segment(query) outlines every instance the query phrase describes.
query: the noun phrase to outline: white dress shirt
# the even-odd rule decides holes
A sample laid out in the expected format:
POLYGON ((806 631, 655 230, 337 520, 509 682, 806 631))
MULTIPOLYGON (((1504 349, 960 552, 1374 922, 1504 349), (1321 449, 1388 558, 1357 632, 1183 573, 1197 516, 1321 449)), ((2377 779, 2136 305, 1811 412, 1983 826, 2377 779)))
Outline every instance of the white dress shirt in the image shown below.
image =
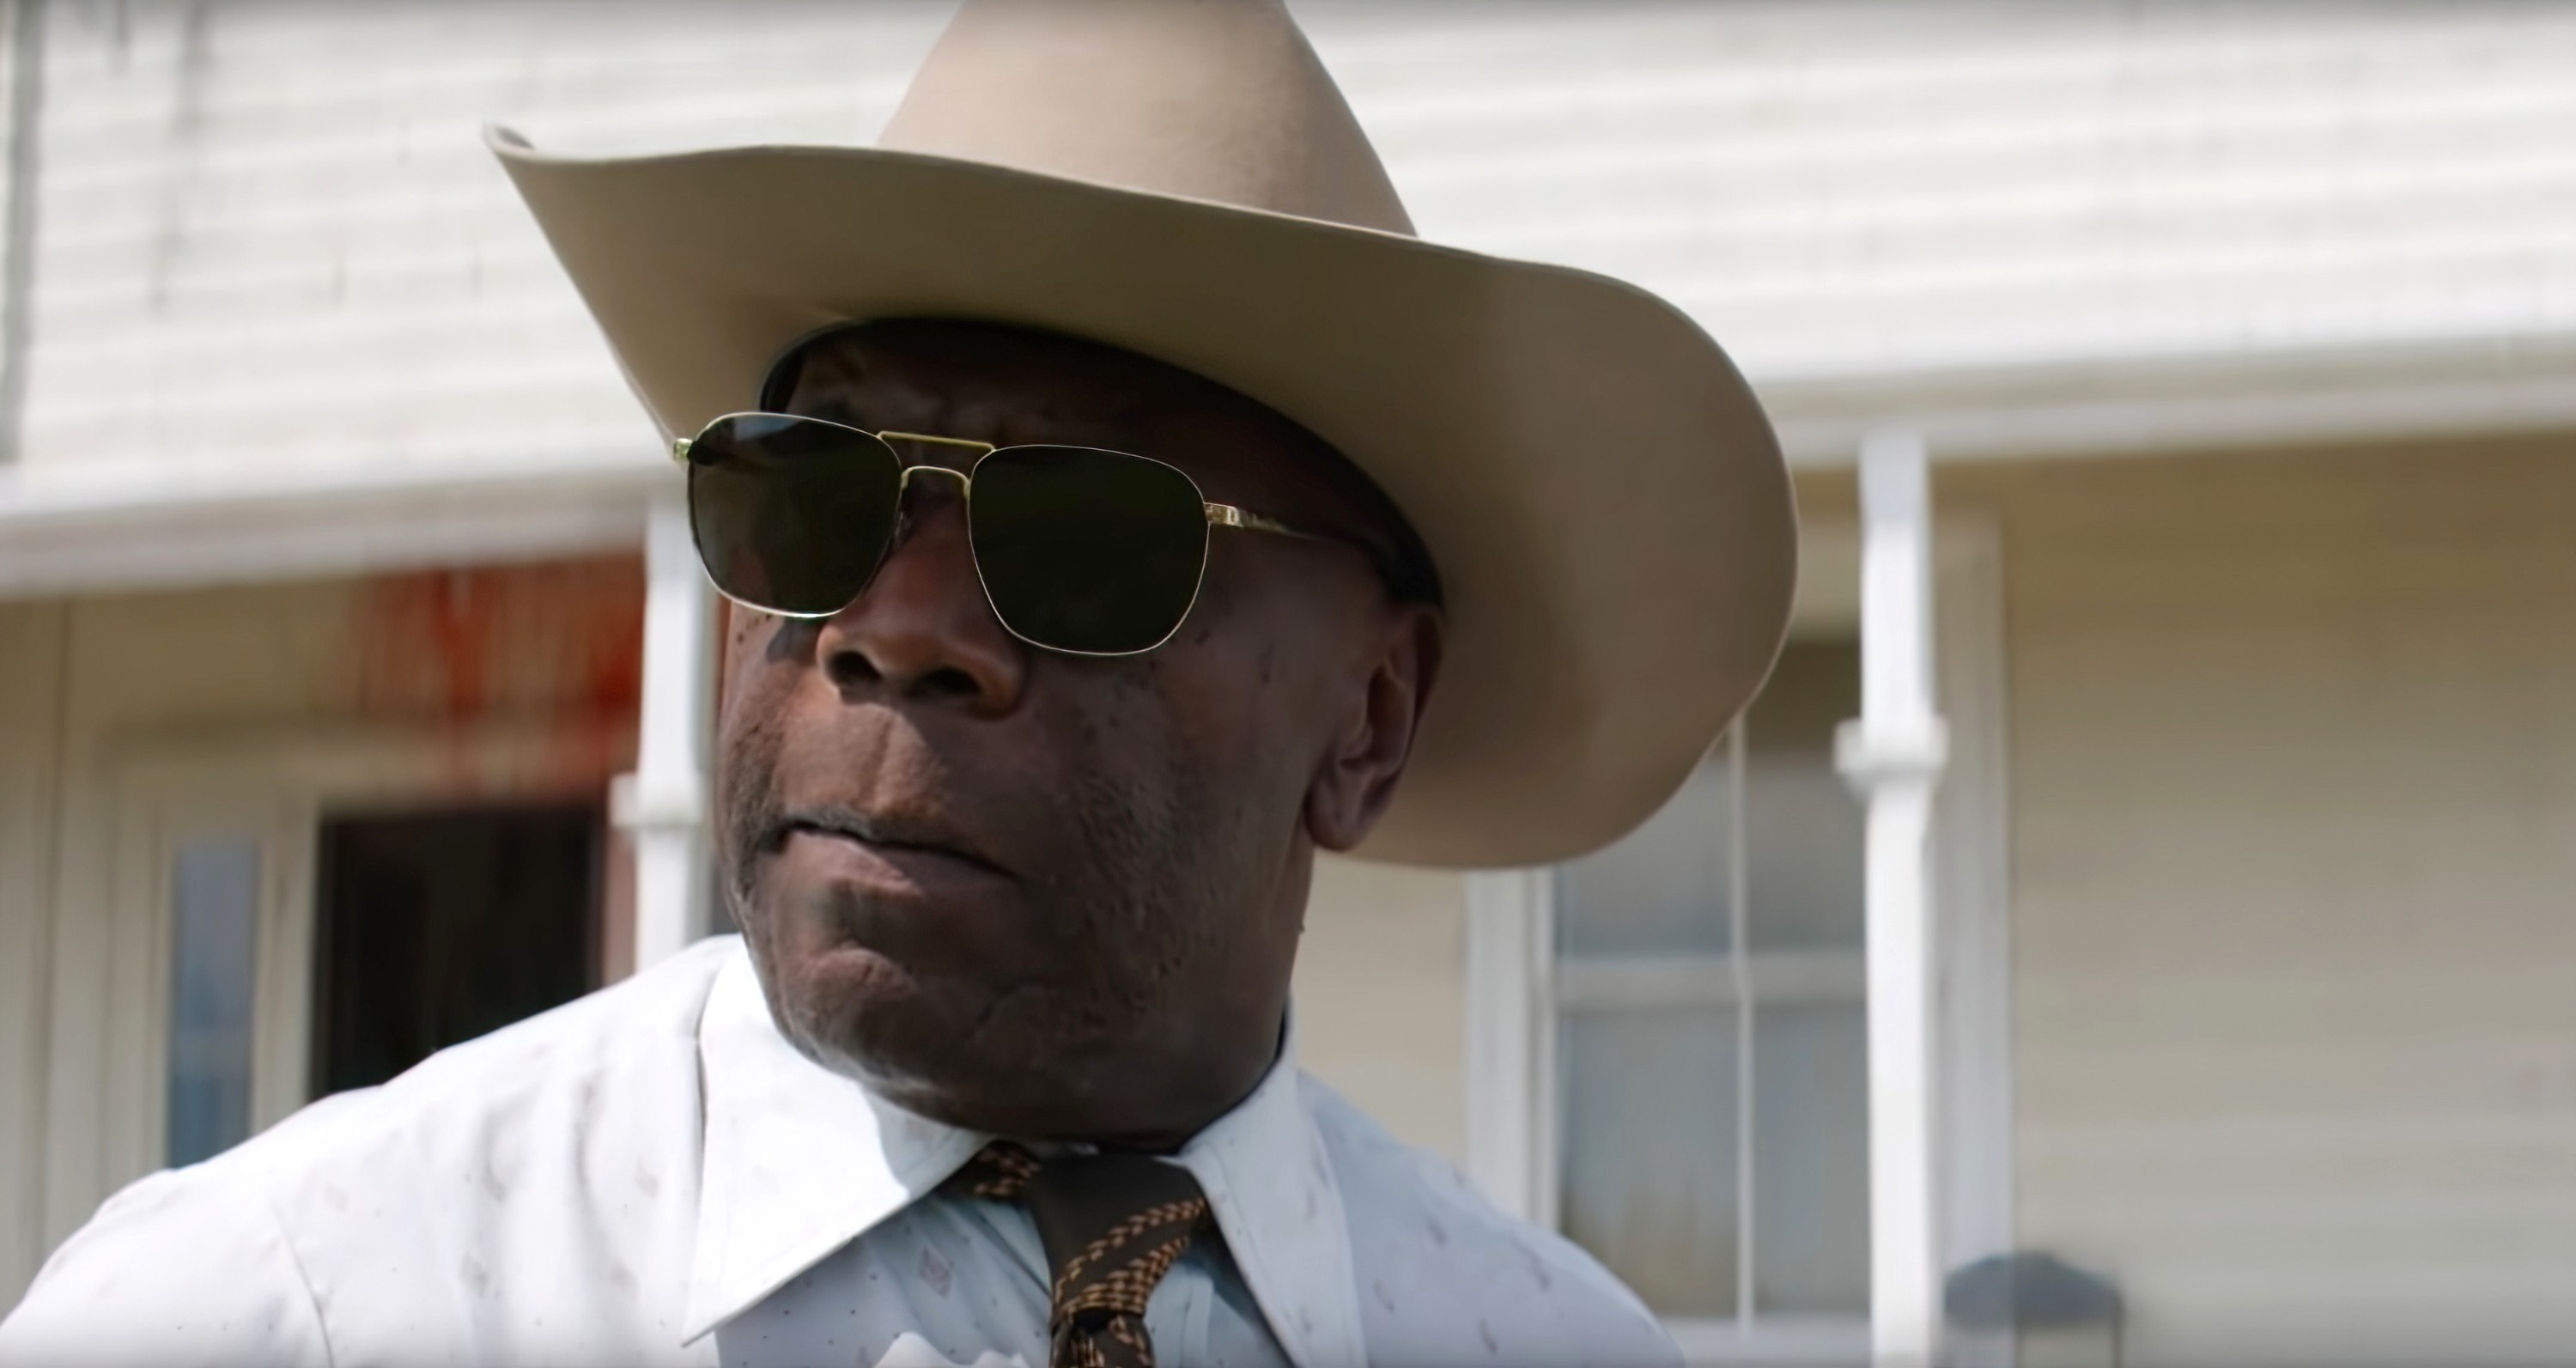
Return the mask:
MULTIPOLYGON (((710 940, 618 986, 436 1056, 384 1086, 325 1099, 214 1160, 136 1181, 57 1251, 0 1332, 0 1364, 836 1364, 974 1363, 987 1353, 1045 1368, 1048 1282, 1033 1224, 1020 1208, 936 1191, 989 1138, 907 1114, 799 1054, 776 1030, 740 941, 710 940)), ((1632 1293, 1563 1239, 1500 1215, 1441 1160, 1402 1144, 1295 1065, 1292 1046, 1254 1092, 1175 1155, 1205 1190, 1223 1240, 1201 1239, 1152 1295, 1146 1322, 1166 1365, 1674 1364, 1679 1352, 1632 1293)))

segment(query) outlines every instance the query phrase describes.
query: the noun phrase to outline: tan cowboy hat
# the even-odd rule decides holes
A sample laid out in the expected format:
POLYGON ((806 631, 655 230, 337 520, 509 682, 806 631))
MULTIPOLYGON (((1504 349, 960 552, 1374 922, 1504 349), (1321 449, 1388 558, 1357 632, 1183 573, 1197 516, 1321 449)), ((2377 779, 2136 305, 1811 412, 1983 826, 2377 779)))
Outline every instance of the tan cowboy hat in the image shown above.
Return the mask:
POLYGON ((1421 242, 1340 93, 1277 0, 969 0, 929 56, 875 149, 772 146, 606 160, 550 156, 497 129, 492 143, 655 420, 672 436, 752 405, 767 370, 789 342, 830 323, 879 317, 942 316, 1042 327, 1146 354, 1228 385, 1301 422, 1361 466, 1404 510, 1432 552, 1448 593, 1448 653, 1405 781, 1363 857, 1448 867, 1536 864, 1576 856, 1621 836, 1659 808, 1762 682, 1786 626, 1796 532, 1789 484, 1772 430, 1727 355, 1684 314, 1641 289, 1577 270, 1498 259, 1421 242))

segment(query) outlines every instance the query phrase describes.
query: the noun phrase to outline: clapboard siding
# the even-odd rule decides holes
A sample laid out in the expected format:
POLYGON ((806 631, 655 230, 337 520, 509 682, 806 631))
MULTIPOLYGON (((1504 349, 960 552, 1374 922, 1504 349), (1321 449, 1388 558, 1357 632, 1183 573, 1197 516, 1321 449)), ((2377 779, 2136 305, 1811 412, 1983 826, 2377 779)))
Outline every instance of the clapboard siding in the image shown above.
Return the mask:
POLYGON ((1954 473, 1940 490, 1945 506, 1993 509, 2004 529, 2009 611, 2019 1239, 2113 1275, 2135 1310, 2130 1361, 2164 1364, 2523 1363, 2560 1360, 2576 1335, 2576 914, 2576 540, 2576 446, 2563 439, 2517 446, 2137 461, 1954 473))
MULTIPOLYGON (((1569 261, 1638 280, 1692 309, 1762 377, 1803 374, 2564 328, 2576 306, 2567 226, 2576 220, 2576 149, 2559 133, 2576 115, 2576 12, 2530 8, 1809 4, 1505 11, 1487 42, 1445 59, 1434 34, 1382 69, 1355 41, 1337 64, 1429 230, 1487 250, 1569 261)), ((1390 6, 1376 25, 1424 24, 1419 7, 1390 6)))
MULTIPOLYGON (((2554 6, 1770 3, 1440 4, 1309 0, 1297 9, 1373 134, 1426 234, 1466 246, 1593 267, 1646 284, 1691 309, 1760 380, 2565 333, 2576 323, 2576 10, 2554 6)), ((517 123, 545 146, 597 151, 872 137, 949 9, 947 3, 503 4, 54 5, 45 132, 30 460, 389 461, 547 445, 647 450, 650 439, 583 314, 476 135, 486 119, 517 123)))
POLYGON ((535 119, 578 135, 605 111, 647 145, 673 129, 821 139, 864 137, 866 112, 828 76, 850 53, 884 53, 886 107, 938 19, 811 7, 277 5, 62 7, 53 42, 39 299, 38 389, 29 410, 31 460, 150 456, 184 460, 374 462, 545 447, 650 447, 650 437, 580 306, 477 137, 483 119, 535 119), (879 37, 910 32, 911 47, 895 53, 879 37))

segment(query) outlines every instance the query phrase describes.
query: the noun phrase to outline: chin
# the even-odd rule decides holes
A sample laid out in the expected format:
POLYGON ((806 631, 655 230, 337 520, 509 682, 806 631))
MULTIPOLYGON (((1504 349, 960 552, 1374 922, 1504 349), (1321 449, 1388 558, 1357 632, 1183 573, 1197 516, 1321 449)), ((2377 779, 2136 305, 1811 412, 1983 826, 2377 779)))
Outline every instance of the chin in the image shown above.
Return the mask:
POLYGON ((833 1071, 862 1081, 901 1107, 936 1120, 979 1129, 1004 1129, 1022 1113, 1054 1111, 1074 1071, 1064 1066, 1068 1042, 1056 1033, 1030 1029, 1023 1009, 1033 1005, 1022 992, 919 978, 881 953, 843 945, 787 967, 772 1008, 784 1031, 802 1052, 833 1071))
POLYGON ((876 1079, 887 1056, 905 1054, 907 1042, 935 1039, 952 1023, 943 1022, 936 998, 902 965, 876 951, 845 944, 780 965, 771 1007, 782 1029, 801 1049, 838 1070, 876 1079))

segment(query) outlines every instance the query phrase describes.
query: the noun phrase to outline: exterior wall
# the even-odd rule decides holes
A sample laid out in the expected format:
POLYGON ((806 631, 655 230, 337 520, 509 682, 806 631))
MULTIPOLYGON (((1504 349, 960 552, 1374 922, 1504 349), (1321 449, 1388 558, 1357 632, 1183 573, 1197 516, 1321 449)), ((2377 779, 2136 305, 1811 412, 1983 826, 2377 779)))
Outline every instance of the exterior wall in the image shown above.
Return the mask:
POLYGON ((1329 858, 1318 861, 1294 983, 1300 1062, 1402 1138, 1463 1163, 1465 1110, 1464 877, 1453 871, 1423 870, 1329 858))
POLYGON ((2576 254, 2558 228, 2576 202, 2576 163, 2555 131, 2576 109, 2576 12, 2501 4, 2257 6, 1848 0, 1679 4, 1635 3, 1440 5, 1299 3, 1296 7, 1428 235, 1482 250, 1603 270, 1675 300, 1726 343, 1758 383, 1832 374, 2309 347, 2568 328, 2576 319, 2564 272, 2576 254))
POLYGON ((153 962, 118 915, 138 792, 129 781, 139 762, 188 764, 212 800, 254 802, 253 789, 310 760, 378 767, 369 800, 413 803, 549 793, 595 794, 632 762, 642 587, 634 559, 619 559, 241 588, 0 605, 0 1304, 12 1303, 38 1258, 141 1166, 135 1157, 154 1148, 113 1079, 155 1055, 132 1008, 132 965, 153 962), (531 724, 499 760, 473 739, 490 728, 531 724), (407 744, 415 758, 395 767, 374 758, 388 737, 407 744))
POLYGON ((2529 1363, 2563 1357, 2576 1328, 2576 840, 2576 438, 2499 445, 1952 470, 1941 478, 1941 507, 1992 509, 2003 525, 2010 661, 2020 1241, 2109 1274, 2131 1299, 2133 1363, 2529 1363))
POLYGON ((524 460, 533 452, 630 448, 647 463, 659 450, 581 305, 480 139, 484 121, 520 122, 591 150, 767 140, 849 141, 872 135, 946 11, 934 6, 485 4, 52 6, 36 299, 37 377, 28 407, 25 450, 29 468, 141 461, 199 466, 524 460))
POLYGON ((55 869, 54 853, 63 695, 62 641, 67 611, 60 603, 0 603, 0 1303, 12 1304, 39 1257, 43 1194, 38 1156, 42 1148, 49 994, 46 951, 55 869))
MULTIPOLYGON (((2576 247, 2560 228, 2576 201, 2576 159, 2560 132, 2576 113, 2576 11, 2508 4, 2227 6, 1837 2, 1402 5, 1303 0, 1295 7, 1377 143, 1426 236, 1468 247, 1604 270, 1672 297, 1727 343, 1758 384, 1956 368, 2566 335, 2576 328, 2576 247)), ((485 120, 512 122, 545 147, 574 152, 871 139, 952 6, 946 3, 388 3, 55 5, 49 9, 28 465, 510 461, 533 448, 652 452, 650 437, 580 306, 478 137, 485 120)))

